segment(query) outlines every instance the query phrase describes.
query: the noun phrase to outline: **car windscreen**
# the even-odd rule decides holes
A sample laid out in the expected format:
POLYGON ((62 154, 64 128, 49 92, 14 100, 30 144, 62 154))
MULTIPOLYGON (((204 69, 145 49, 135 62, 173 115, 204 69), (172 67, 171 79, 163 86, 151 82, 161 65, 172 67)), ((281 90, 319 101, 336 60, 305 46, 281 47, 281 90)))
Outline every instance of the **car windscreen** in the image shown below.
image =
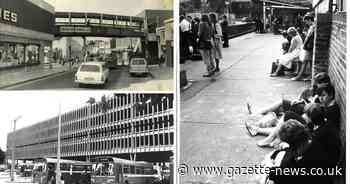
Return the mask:
POLYGON ((100 71, 100 67, 97 65, 83 65, 80 67, 80 71, 83 72, 98 72, 100 71))
POLYGON ((135 65, 144 65, 145 63, 146 62, 142 59, 134 59, 133 61, 132 59, 132 64, 135 65))

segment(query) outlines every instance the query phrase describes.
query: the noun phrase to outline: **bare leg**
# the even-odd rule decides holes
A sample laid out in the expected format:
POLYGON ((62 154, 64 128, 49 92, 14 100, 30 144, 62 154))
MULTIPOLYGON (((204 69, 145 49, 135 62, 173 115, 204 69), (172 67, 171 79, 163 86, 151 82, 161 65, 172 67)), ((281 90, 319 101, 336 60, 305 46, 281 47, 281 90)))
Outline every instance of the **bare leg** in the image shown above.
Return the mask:
MULTIPOLYGON (((257 145, 263 147, 261 146, 266 146, 273 147, 273 145, 278 137, 278 134, 280 130, 283 123, 283 119, 281 119, 278 123, 276 127, 274 127, 268 136, 264 139, 258 142, 257 145)), ((283 116, 282 118, 284 118, 283 116)))
POLYGON ((279 76, 279 74, 283 68, 283 65, 279 64, 276 70, 273 74, 269 75, 272 77, 279 76))
POLYGON ((277 101, 274 103, 260 110, 253 114, 261 114, 263 115, 269 112, 272 112, 278 110, 282 105, 283 104, 283 100, 282 99, 278 101, 277 101))
POLYGON ((307 62, 303 62, 301 65, 301 68, 296 77, 295 77, 290 80, 300 80, 301 79, 303 74, 304 74, 306 67, 307 62))
POLYGON ((264 128, 257 128, 257 130, 258 134, 270 136, 274 131, 274 129, 277 127, 268 127, 264 128))

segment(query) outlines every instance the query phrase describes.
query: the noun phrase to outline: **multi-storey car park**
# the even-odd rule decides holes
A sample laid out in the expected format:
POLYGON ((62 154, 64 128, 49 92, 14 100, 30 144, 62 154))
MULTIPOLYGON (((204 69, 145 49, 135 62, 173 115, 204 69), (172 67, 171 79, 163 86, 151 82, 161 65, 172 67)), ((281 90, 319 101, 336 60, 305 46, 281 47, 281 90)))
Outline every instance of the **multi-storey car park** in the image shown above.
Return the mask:
MULTIPOLYGON (((102 101, 89 103, 78 109, 61 114, 61 157, 66 159, 81 160, 87 160, 99 156, 114 156, 122 158, 141 160, 153 162, 167 162, 173 153, 174 147, 174 106, 172 94, 116 94, 110 97, 100 99, 102 101)), ((15 154, 16 160, 34 160, 40 158, 57 156, 58 130, 59 115, 50 119, 16 131, 15 133, 9 133, 7 139, 7 149, 10 154, 15 143, 15 154)))

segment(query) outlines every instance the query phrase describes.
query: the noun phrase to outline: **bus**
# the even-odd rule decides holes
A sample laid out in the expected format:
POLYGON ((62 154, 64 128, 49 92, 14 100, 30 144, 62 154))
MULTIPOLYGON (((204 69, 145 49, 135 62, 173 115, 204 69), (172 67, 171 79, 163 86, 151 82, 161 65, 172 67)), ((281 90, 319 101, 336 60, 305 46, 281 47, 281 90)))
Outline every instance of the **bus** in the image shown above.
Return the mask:
MULTIPOLYGON (((91 167, 92 165, 88 162, 68 160, 60 159, 60 163, 61 177, 62 181, 66 184, 91 184, 91 167)), ((55 183, 56 169, 57 159, 51 158, 43 158, 35 161, 33 171, 33 182, 41 184, 48 184, 55 183)))
POLYGON ((93 184, 152 184, 157 183, 160 179, 158 175, 157 176, 157 171, 153 169, 153 164, 151 163, 140 161, 134 161, 128 160, 112 157, 99 157, 92 160, 93 173, 91 179, 93 184))

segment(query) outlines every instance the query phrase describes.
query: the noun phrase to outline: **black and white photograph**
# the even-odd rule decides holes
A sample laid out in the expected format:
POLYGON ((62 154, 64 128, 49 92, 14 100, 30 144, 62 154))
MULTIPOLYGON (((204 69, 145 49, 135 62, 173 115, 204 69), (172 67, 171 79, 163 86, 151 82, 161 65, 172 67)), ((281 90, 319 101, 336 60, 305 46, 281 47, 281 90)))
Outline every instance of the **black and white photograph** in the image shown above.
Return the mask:
POLYGON ((67 0, 0 0, 0 89, 17 90, 78 90, 101 89, 132 91, 174 91, 173 34, 173 0, 131 0, 127 1, 117 0, 88 0, 79 0, 73 1, 67 0))
POLYGON ((87 184, 169 184, 173 179, 174 156, 175 148, 174 142, 175 136, 174 105, 174 95, 169 93, 124 93, 102 92, 46 92, 44 96, 42 92, 5 92, 6 94, 0 96, 2 102, 0 106, 2 127, 0 131, 1 140, 0 145, 0 183, 54 184, 52 183, 87 184))
POLYGON ((345 183, 346 145, 346 32, 347 25, 346 10, 346 1, 337 0, 186 0, 180 0, 178 21, 180 53, 180 78, 177 82, 180 86, 180 124, 179 133, 180 139, 178 168, 179 184, 253 184, 321 183, 328 184, 345 183))

